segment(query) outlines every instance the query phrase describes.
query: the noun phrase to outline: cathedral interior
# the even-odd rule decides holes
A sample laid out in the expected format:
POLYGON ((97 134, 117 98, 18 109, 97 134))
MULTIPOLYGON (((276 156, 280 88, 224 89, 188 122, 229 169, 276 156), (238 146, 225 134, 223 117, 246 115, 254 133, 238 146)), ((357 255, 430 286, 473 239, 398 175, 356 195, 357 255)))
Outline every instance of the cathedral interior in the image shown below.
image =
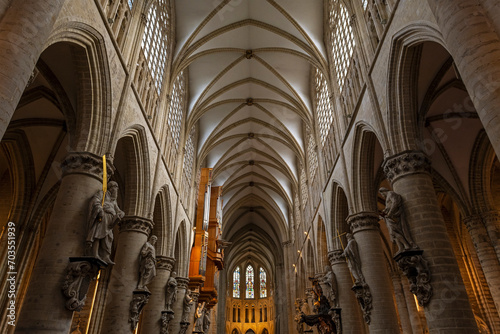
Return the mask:
POLYGON ((85 0, 0 0, 0 333, 42 334, 107 333, 168 334, 338 334, 415 334, 500 333, 500 107, 500 0, 85 0))

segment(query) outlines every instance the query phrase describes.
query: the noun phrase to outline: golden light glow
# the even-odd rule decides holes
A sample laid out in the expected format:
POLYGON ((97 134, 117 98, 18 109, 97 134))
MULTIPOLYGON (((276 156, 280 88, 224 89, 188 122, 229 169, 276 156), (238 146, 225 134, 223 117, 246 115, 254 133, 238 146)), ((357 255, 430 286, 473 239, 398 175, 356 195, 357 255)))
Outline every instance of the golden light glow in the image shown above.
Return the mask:
POLYGON ((92 302, 89 313, 89 317, 87 322, 86 324, 85 333, 88 334, 89 332, 89 328, 91 320, 93 314, 92 314, 96 296, 97 291, 99 283, 99 279, 100 277, 101 271, 99 271, 96 279, 96 283, 94 289, 92 298, 92 302))

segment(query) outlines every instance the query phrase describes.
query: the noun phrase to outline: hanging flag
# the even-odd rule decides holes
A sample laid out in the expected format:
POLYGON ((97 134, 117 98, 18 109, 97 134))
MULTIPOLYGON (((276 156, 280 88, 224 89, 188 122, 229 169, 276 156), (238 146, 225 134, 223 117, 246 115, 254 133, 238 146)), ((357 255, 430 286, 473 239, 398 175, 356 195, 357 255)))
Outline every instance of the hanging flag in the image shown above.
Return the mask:
POLYGON ((107 173, 106 162, 106 158, 104 154, 102 158, 103 160, 103 192, 102 207, 104 204, 105 198, 107 190, 107 173))

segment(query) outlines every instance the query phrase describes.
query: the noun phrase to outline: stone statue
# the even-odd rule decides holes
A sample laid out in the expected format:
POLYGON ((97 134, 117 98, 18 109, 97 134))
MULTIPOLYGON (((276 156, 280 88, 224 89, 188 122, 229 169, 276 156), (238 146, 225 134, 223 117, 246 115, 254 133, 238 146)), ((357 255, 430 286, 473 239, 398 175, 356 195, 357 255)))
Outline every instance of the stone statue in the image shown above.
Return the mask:
POLYGON ((195 320, 194 327, 194 331, 197 332, 203 332, 203 328, 204 310, 204 304, 206 303, 202 302, 204 303, 198 303, 197 308, 195 312, 194 318, 195 320))
POLYGON ((172 272, 167 282, 165 304, 166 310, 171 310, 172 305, 173 305, 176 300, 177 296, 177 280, 173 277, 177 276, 175 272, 172 272))
POLYGON ((304 332, 303 324, 300 322, 302 311, 302 306, 303 300, 300 298, 296 298, 295 303, 295 315, 294 319, 297 324, 296 327, 297 331, 299 334, 303 334, 304 332))
POLYGON ((361 263, 357 243, 356 241, 350 233, 347 233, 346 236, 348 241, 346 246, 342 254, 346 258, 348 262, 348 266, 354 278, 355 284, 364 283, 364 277, 361 270, 361 263))
POLYGON ((156 275, 156 252, 154 246, 157 240, 157 237, 153 235, 143 246, 140 253, 139 258, 140 267, 139 271, 139 275, 140 275, 138 284, 137 289, 144 290, 148 291, 147 285, 151 282, 156 275))
POLYGON ((88 228, 86 242, 88 255, 96 258, 108 264, 115 264, 110 258, 113 239, 113 227, 124 217, 124 212, 119 208, 117 203, 118 189, 118 184, 112 180, 109 184, 103 204, 103 191, 101 190, 95 193, 91 199, 89 205, 88 228))
POLYGON ((327 287, 326 296, 329 302, 331 307, 336 307, 338 306, 337 295, 337 284, 336 277, 332 270, 330 266, 326 265, 325 268, 325 273, 323 277, 322 278, 321 283, 327 287))
POLYGON ((183 303, 183 312, 181 322, 188 323, 189 321, 189 317, 191 310, 193 302, 193 299, 191 295, 191 290, 187 289, 185 295, 183 303))
POLYGON ((211 310, 205 308, 203 318, 203 331, 205 334, 209 334, 208 333, 210 326, 211 321, 210 320, 211 310))
POLYGON ((379 216, 385 221, 391 237, 391 241, 396 243, 399 252, 414 248, 414 244, 411 237, 406 219, 404 218, 403 199, 399 194, 382 187, 379 191, 381 195, 386 201, 385 208, 379 216))

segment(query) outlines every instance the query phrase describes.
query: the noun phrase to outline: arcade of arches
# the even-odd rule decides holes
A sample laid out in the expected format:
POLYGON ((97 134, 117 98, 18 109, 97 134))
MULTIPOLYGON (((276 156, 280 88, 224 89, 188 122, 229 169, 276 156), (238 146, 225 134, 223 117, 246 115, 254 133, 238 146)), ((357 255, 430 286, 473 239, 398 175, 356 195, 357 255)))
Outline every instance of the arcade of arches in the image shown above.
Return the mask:
POLYGON ((123 333, 287 334, 319 331, 297 320, 321 310, 315 302, 320 286, 338 333, 500 333, 500 124, 500 3, 494 0, 212 0, 0 0, 0 285, 0 333, 123 333))

